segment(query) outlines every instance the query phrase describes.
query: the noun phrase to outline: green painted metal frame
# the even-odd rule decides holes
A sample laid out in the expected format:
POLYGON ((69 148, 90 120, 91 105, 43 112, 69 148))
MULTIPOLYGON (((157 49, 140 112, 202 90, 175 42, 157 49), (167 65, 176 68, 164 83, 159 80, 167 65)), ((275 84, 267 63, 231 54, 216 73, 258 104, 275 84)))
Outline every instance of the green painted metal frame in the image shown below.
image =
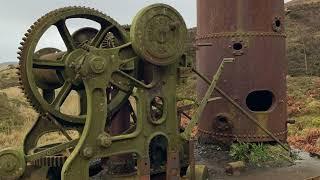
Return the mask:
MULTIPOLYGON (((62 62, 75 62, 78 67, 67 66, 63 65, 66 70, 77 75, 84 84, 87 104, 86 109, 87 114, 85 120, 80 123, 85 125, 79 127, 80 138, 72 140, 64 133, 69 140, 69 142, 59 144, 40 151, 29 154, 29 151, 36 146, 36 142, 42 134, 36 134, 39 132, 64 131, 59 124, 55 123, 55 119, 48 114, 51 123, 47 127, 45 121, 38 120, 43 124, 36 123, 33 130, 28 135, 35 141, 26 141, 24 149, 24 158, 22 151, 9 150, 0 152, 0 157, 8 158, 7 153, 16 154, 17 156, 18 164, 24 167, 27 162, 35 161, 46 156, 53 156, 68 149, 74 149, 63 165, 61 174, 62 180, 75 180, 73 179, 85 180, 89 180, 89 165, 90 161, 98 158, 104 158, 123 154, 132 153, 136 154, 137 160, 137 174, 127 179, 150 179, 151 173, 150 155, 149 153, 151 140, 157 136, 161 136, 165 137, 168 143, 167 149, 166 172, 166 179, 175 180, 181 179, 180 175, 180 171, 182 167, 189 158, 188 150, 190 137, 190 131, 196 123, 214 88, 220 76, 224 63, 221 64, 221 67, 215 76, 207 95, 201 103, 199 109, 184 133, 180 133, 180 121, 177 114, 177 107, 176 86, 178 83, 178 74, 180 55, 182 55, 180 44, 178 49, 171 50, 170 63, 165 63, 160 65, 156 63, 152 64, 153 75, 153 79, 151 83, 147 84, 141 80, 133 77, 121 70, 122 67, 130 68, 142 61, 134 50, 135 45, 129 42, 118 47, 106 49, 97 48, 95 41, 91 45, 87 45, 77 49, 71 46, 67 48, 72 50, 68 54, 62 57, 62 62), (136 101, 137 117, 135 130, 131 133, 112 136, 105 131, 105 127, 109 124, 111 120, 108 116, 108 111, 113 108, 108 107, 106 90, 111 81, 115 81, 115 77, 129 84, 114 83, 120 90, 127 91, 131 91, 133 86, 133 90, 132 95, 136 101), (163 101, 162 116, 155 121, 151 115, 151 110, 152 102, 156 97, 160 97, 163 101)), ((161 4, 156 4, 144 9, 148 11, 153 8, 157 9, 153 12, 161 12, 162 7, 168 10, 172 10, 171 15, 176 15, 174 23, 169 24, 170 28, 164 27, 158 27, 160 37, 163 31, 172 31, 179 29, 182 39, 178 38, 179 42, 185 38, 186 28, 183 20, 179 13, 169 6, 161 4)), ((81 8, 66 8, 61 11, 64 15, 73 14, 77 15, 81 8)), ((202 176, 206 169, 193 167, 190 177, 195 177, 199 171, 202 176)), ((62 65, 38 60, 36 64, 42 67, 45 65, 52 66, 58 66, 62 65)), ((11 175, 15 176, 23 174, 24 168, 17 173, 11 175)), ((47 16, 48 20, 59 18, 54 16, 47 16)), ((0 174, 3 169, 0 166, 0 174)))

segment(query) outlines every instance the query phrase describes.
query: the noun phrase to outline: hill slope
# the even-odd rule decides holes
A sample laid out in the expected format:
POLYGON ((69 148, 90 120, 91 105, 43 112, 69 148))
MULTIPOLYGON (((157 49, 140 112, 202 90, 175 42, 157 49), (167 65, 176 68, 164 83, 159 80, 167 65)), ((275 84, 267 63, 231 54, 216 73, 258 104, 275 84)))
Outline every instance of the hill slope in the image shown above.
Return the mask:
POLYGON ((289 6, 301 5, 311 3, 320 2, 320 0, 292 0, 286 3, 287 8, 289 6))
POLYGON ((287 53, 289 70, 289 74, 294 76, 301 75, 314 75, 319 76, 320 74, 320 34, 320 0, 316 2, 309 0, 302 1, 302 0, 290 2, 287 6, 288 12, 286 19, 287 45, 287 53))

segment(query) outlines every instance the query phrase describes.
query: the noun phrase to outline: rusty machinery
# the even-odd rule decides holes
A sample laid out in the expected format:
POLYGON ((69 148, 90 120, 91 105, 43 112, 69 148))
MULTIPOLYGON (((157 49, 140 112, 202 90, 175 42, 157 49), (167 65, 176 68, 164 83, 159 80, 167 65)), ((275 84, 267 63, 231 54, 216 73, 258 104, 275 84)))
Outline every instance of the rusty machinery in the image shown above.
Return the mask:
POLYGON ((169 6, 162 4, 155 4, 142 9, 135 18, 129 32, 108 16, 93 9, 81 7, 68 7, 55 10, 47 14, 34 23, 25 35, 21 44, 19 55, 20 62, 19 71, 20 82, 25 95, 36 110, 41 114, 25 138, 22 150, 12 149, 6 149, 0 152, 0 177, 19 177, 35 179, 34 174, 41 172, 50 179, 61 179, 65 180, 82 179, 87 179, 101 169, 101 161, 111 161, 104 179, 149 179, 154 176, 164 174, 163 178, 173 180, 182 178, 203 180, 208 178, 208 173, 205 166, 195 165, 192 152, 193 145, 190 134, 207 103, 214 100, 211 96, 225 63, 234 59, 224 59, 221 63, 211 82, 210 86, 197 111, 189 124, 185 129, 180 127, 180 121, 177 117, 177 106, 176 87, 178 80, 179 63, 184 60, 184 45, 187 29, 182 17, 176 10, 169 6), (56 27, 68 51, 46 48, 36 51, 39 40, 50 27, 56 27), (73 18, 79 18, 91 20, 100 24, 101 30, 93 28, 83 27, 71 35, 65 21, 73 18), (60 110, 71 91, 76 92, 79 96, 80 112, 76 115, 71 115, 60 110), (65 136, 68 141, 57 143, 51 143, 44 145, 39 145, 39 139, 50 132, 59 132, 65 136), (124 166, 129 171, 122 174, 113 173, 112 162, 120 160, 125 160, 124 166), (79 137, 70 136, 70 129, 79 133, 79 137))
MULTIPOLYGON (((236 61, 227 69, 223 73, 213 96, 220 96, 224 98, 209 103, 200 120, 199 130, 202 138, 206 141, 236 141, 247 142, 286 141, 287 131, 286 86, 286 72, 287 70, 285 52, 284 9, 284 2, 277 0, 240 0, 236 1, 230 0, 198 0, 198 29, 196 41, 198 47, 197 56, 199 71, 204 74, 203 78, 211 77, 219 66, 221 58, 226 56, 236 58, 236 61)), ((199 81, 197 88, 199 97, 204 95, 208 85, 203 81, 199 81)))

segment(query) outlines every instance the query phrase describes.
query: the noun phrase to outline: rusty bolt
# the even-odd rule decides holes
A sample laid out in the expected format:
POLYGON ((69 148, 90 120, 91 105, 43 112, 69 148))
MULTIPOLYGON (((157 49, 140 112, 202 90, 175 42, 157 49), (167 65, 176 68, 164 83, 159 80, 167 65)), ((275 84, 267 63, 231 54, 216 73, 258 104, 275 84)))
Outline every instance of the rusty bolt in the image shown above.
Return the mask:
POLYGON ((104 133, 98 136, 98 138, 99 145, 100 145, 105 148, 109 148, 110 147, 112 143, 111 136, 109 134, 105 133, 104 133))

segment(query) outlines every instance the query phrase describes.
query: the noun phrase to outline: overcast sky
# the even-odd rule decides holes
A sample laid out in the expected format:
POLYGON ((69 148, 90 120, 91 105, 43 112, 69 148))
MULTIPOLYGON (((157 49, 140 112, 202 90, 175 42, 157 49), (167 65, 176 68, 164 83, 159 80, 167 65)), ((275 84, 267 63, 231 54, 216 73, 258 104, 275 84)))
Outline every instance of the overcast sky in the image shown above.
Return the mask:
MULTIPOLYGON (((112 17, 121 24, 130 24, 135 14, 142 8, 150 4, 157 3, 166 3, 176 8, 183 16, 189 28, 196 26, 196 0, 116 0, 44 0, 0 0, 1 4, 0 9, 0 34, 1 38, 0 43, 0 62, 9 61, 16 61, 16 54, 19 43, 23 35, 31 24, 47 12, 60 7, 78 5, 92 7, 101 11, 112 17)), ((48 37, 47 42, 51 43, 54 38, 48 37)))

